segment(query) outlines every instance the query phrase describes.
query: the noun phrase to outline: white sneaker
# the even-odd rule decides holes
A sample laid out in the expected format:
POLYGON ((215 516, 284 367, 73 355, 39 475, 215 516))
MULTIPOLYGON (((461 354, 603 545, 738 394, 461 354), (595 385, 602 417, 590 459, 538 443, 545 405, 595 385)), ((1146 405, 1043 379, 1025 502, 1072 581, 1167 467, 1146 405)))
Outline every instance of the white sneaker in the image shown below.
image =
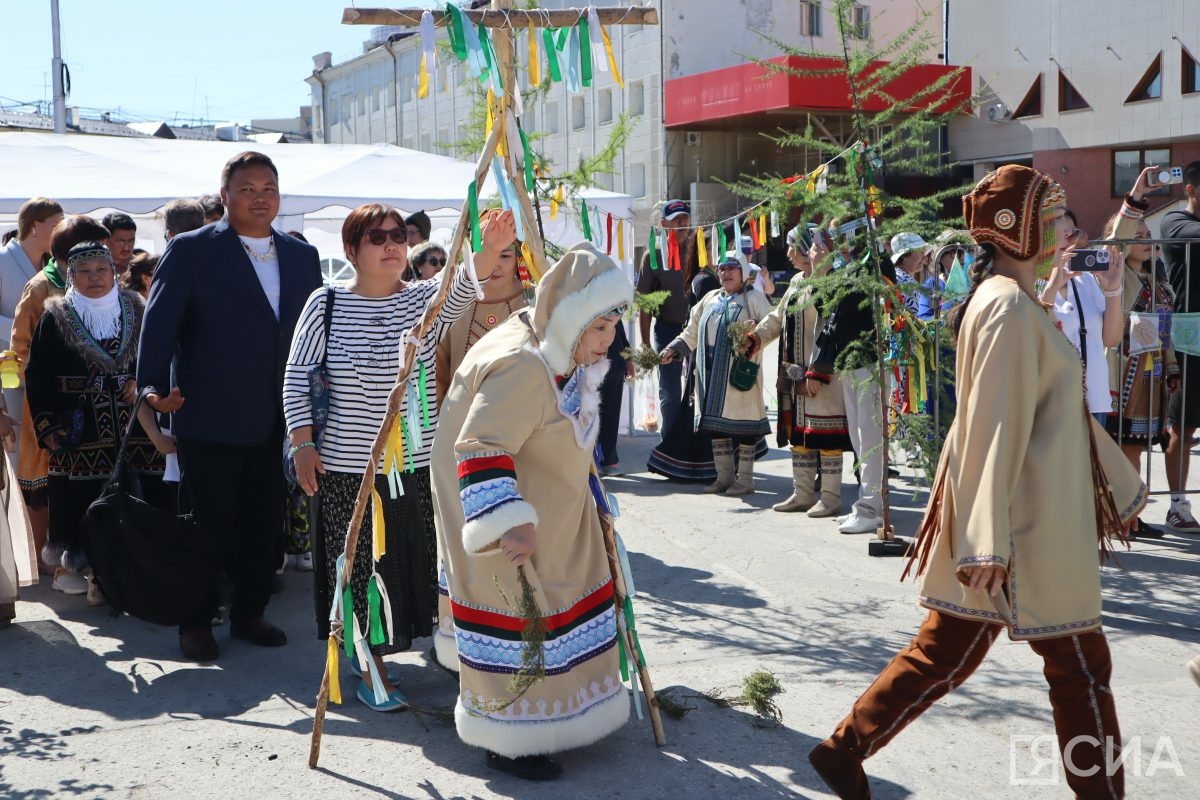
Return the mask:
POLYGON ((853 512, 842 515, 835 517, 835 521, 839 526, 847 522, 854 516, 853 512))
POLYGON ((1195 684, 1200 685, 1200 655, 1190 660, 1187 666, 1188 671, 1192 678, 1197 683, 1195 684))
POLYGON ((297 572, 310 572, 314 569, 312 556, 311 552, 296 555, 295 568, 297 572))
POLYGON ((81 575, 70 572, 64 569, 59 569, 55 573, 52 585, 53 589, 69 595, 79 595, 86 594, 89 588, 88 581, 81 575))
POLYGON ((839 532, 845 534, 875 533, 882 523, 882 519, 875 517, 867 517, 861 516, 856 513, 852 513, 849 518, 839 526, 839 532))

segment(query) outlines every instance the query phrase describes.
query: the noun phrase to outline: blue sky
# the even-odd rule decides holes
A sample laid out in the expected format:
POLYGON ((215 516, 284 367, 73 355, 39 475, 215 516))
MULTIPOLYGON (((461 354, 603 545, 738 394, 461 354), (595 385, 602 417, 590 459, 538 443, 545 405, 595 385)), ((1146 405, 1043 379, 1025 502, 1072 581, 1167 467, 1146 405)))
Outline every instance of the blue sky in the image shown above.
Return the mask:
MULTIPOLYGON (((123 118, 172 120, 206 116, 217 121, 247 121, 251 118, 289 117, 310 102, 310 90, 303 80, 312 71, 312 55, 328 49, 337 63, 359 53, 371 27, 341 25, 342 9, 355 3, 349 0, 60 0, 64 59, 70 71, 72 90, 66 103, 84 108, 84 116, 98 116, 98 110, 120 110, 123 118)), ((0 47, 0 107, 12 109, 15 102, 50 99, 51 28, 49 0, 16 0, 0 5, 2 40, 0 47)), ((357 0, 358 6, 388 6, 371 0, 357 0)), ((428 5, 419 1, 403 4, 409 7, 428 5)))

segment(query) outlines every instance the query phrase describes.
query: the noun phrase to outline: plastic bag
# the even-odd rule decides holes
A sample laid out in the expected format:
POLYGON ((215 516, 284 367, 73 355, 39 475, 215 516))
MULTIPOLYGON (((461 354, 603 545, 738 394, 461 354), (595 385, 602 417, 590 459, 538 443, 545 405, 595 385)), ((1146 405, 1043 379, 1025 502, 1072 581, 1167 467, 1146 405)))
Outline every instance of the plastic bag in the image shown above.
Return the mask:
POLYGON ((658 373, 655 369, 649 374, 634 381, 633 391, 634 428, 656 434, 659 430, 661 418, 659 413, 658 382, 658 373))

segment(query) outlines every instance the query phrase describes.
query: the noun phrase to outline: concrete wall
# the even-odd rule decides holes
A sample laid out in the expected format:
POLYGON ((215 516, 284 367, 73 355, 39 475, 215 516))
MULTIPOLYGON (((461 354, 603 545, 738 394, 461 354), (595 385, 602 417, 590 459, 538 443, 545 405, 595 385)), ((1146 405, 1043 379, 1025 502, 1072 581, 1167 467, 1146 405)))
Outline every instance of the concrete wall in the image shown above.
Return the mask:
MULTIPOLYGON (((694 0, 662 0, 666 73, 668 79, 708 71, 781 55, 781 50, 771 39, 799 48, 840 53, 841 48, 831 0, 825 0, 821 9, 822 37, 802 36, 801 17, 802 4, 796 0, 741 0, 735 3, 698 2, 694 0)), ((859 4, 869 8, 872 36, 877 43, 890 41, 922 18, 922 7, 933 12, 926 22, 926 29, 933 37, 926 55, 929 63, 939 63, 942 33, 941 3, 916 0, 864 0, 859 4)))
MULTIPOLYGON (((659 30, 654 26, 611 26, 608 30, 626 87, 618 87, 610 75, 595 70, 593 86, 571 96, 564 82, 552 84, 549 94, 540 102, 527 104, 523 123, 527 130, 540 135, 534 146, 553 163, 553 170, 566 171, 606 146, 618 115, 642 110, 630 119, 633 126, 627 146, 616 161, 616 176, 602 176, 598 182, 604 188, 646 198, 635 206, 650 206, 660 198, 663 176, 659 30), (602 100, 613 109, 609 121, 600 122, 602 100), (582 127, 573 127, 573 106, 583 114, 582 127)), ((416 98, 421 49, 418 35, 378 47, 359 57, 321 71, 320 79, 309 77, 315 108, 325 96, 325 113, 314 124, 314 141, 336 143, 385 143, 445 155, 457 155, 452 146, 464 138, 463 131, 478 100, 464 67, 450 57, 432 80, 428 98, 416 98)), ((528 38, 522 32, 517 39, 519 63, 524 64, 528 38)), ((574 6, 564 0, 547 0, 539 5, 546 8, 574 6)), ((527 73, 521 72, 522 87, 528 89, 527 73)))
POLYGON ((1003 122, 989 122, 976 118, 960 120, 951 126, 951 150, 958 160, 993 160, 1030 155, 1038 151, 1163 142, 1194 136, 1200 131, 1200 94, 1181 95, 1181 50, 1185 45, 1193 57, 1200 57, 1200 9, 1194 0, 1006 0, 1002 3, 979 0, 951 0, 950 25, 950 62, 974 66, 977 89, 987 102, 999 102, 1014 111, 1038 75, 1043 74, 1042 115, 1003 122), (1154 58, 1161 53, 1162 99, 1126 103, 1154 58), (1058 76, 1059 69, 1091 106, 1091 110, 1059 112, 1058 76))

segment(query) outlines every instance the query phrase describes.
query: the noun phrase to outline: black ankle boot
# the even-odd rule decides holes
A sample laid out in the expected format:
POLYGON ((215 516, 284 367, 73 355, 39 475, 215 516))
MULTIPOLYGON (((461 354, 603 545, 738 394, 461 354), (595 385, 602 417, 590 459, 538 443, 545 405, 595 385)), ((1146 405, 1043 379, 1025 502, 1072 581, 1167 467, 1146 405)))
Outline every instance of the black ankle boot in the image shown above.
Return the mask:
POLYGON ((525 756, 510 758, 488 751, 487 756, 487 762, 488 766, 526 780, 535 781, 546 781, 558 778, 563 774, 562 766, 556 761, 546 756, 525 756))

